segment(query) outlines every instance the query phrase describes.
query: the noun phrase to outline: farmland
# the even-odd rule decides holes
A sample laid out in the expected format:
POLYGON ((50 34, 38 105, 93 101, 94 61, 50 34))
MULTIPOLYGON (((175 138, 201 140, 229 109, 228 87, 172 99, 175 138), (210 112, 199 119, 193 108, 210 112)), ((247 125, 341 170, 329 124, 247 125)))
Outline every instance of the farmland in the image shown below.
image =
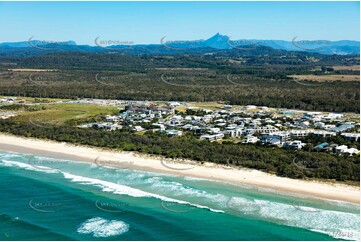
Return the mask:
POLYGON ((358 75, 291 75, 288 77, 294 78, 297 80, 304 80, 320 82, 326 82, 345 81, 360 81, 360 76, 358 75))

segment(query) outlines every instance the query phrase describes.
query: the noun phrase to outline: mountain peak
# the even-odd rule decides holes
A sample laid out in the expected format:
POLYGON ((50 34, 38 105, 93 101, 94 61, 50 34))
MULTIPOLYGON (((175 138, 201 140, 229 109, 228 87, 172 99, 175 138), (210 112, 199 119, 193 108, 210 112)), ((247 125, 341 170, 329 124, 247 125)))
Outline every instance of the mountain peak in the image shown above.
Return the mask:
POLYGON ((226 49, 230 48, 227 44, 227 40, 229 37, 225 35, 220 35, 222 34, 218 33, 217 34, 206 40, 205 42, 207 45, 207 46, 219 49, 226 49))
POLYGON ((218 33, 211 37, 210 39, 215 38, 228 38, 228 36, 224 35, 223 35, 218 32, 218 33))

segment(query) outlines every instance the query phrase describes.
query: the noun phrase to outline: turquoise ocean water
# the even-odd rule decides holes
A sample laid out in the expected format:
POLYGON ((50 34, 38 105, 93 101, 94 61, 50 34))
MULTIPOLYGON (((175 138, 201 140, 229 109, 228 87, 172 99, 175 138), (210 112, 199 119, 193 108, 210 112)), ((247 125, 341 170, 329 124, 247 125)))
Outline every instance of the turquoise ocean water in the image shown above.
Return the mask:
POLYGON ((359 240, 360 211, 358 206, 345 203, 322 200, 273 192, 269 190, 237 186, 229 184, 187 177, 182 177, 149 172, 124 169, 115 169, 97 164, 61 160, 4 151, 0 151, 0 240, 359 240))

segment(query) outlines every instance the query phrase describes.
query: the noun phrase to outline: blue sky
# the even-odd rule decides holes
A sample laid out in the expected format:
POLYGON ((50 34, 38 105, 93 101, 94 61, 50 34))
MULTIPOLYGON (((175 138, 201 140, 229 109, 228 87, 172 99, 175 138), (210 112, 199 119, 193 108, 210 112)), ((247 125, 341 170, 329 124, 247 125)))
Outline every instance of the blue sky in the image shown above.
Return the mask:
POLYGON ((207 39, 218 32, 229 36, 233 39, 262 39, 289 40, 298 35, 298 39, 309 40, 339 40, 344 39, 359 40, 360 19, 359 2, 0 2, 0 42, 28 40, 32 36, 36 39, 54 41, 74 40, 79 44, 87 44, 94 45, 94 39, 99 36, 101 40, 124 41, 138 43, 159 43, 162 37, 166 36, 168 40, 188 40, 207 39))

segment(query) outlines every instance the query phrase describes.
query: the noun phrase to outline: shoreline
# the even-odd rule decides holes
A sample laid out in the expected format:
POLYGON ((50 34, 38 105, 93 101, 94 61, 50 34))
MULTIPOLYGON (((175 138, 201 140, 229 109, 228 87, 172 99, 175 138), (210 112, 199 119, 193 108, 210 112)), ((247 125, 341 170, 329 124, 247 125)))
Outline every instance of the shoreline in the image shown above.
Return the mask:
POLYGON ((358 204, 360 203, 360 191, 358 187, 343 184, 314 181, 300 180, 276 176, 271 174, 255 170, 244 168, 239 169, 207 162, 201 165, 191 161, 175 160, 149 155, 138 154, 134 152, 114 151, 107 149, 89 147, 54 141, 31 138, 21 137, 8 134, 0 133, 0 150, 31 154, 53 158, 93 163, 99 166, 108 166, 139 170, 205 179, 229 183, 241 186, 248 186, 269 189, 280 192, 285 192, 291 195, 303 195, 315 198, 358 204))

